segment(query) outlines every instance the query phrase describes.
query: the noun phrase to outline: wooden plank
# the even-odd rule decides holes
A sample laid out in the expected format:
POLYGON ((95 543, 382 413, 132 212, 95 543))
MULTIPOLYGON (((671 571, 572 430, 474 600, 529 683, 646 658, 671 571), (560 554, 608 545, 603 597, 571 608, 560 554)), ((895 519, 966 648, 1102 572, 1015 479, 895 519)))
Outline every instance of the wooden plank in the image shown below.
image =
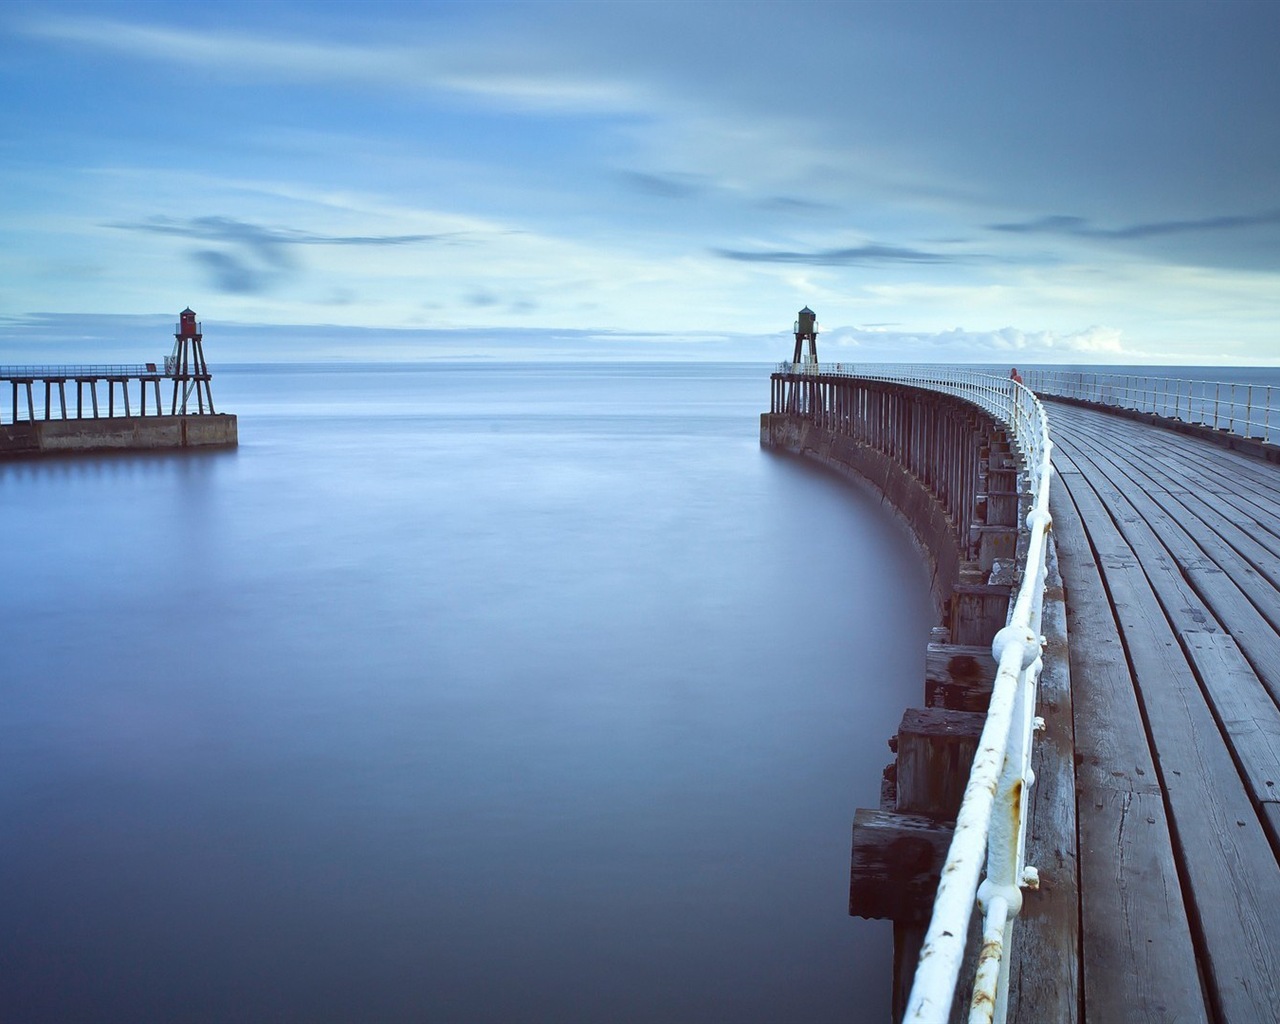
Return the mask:
MULTIPOLYGON (((1052 455, 1052 464, 1055 471, 1058 475, 1075 473, 1078 474, 1079 470, 1069 456, 1063 451, 1057 448, 1056 443, 1052 455)), ((1051 425, 1056 425, 1056 421, 1051 421, 1051 425)))
MULTIPOLYGON (((1142 568, 1131 561, 1113 564, 1103 561, 1102 570, 1142 699, 1178 843, 1175 852, 1194 907, 1200 940, 1197 944, 1213 1003, 1220 1017, 1233 1021, 1280 1020, 1280 990, 1276 989, 1280 959, 1280 930, 1271 926, 1276 906, 1280 908, 1280 871, 1266 835, 1198 685, 1142 568)), ((1115 529, 1109 518, 1105 524, 1089 522, 1089 529, 1115 529)))
POLYGON ((1114 470, 1105 458, 1076 450, 1076 463, 1087 472, 1097 471, 1097 477, 1091 478, 1094 490, 1105 498, 1125 540, 1141 561, 1176 631, 1226 629, 1226 623, 1273 697, 1280 702, 1280 635, 1230 577, 1204 558, 1203 553, 1167 515, 1127 479, 1123 492, 1112 477, 1114 470))
POLYGON ((1103 417, 1082 426, 1081 434, 1124 453, 1127 461, 1141 466, 1156 479, 1167 479, 1171 488, 1217 497, 1241 488, 1240 478, 1229 473, 1226 465, 1214 457, 1220 450, 1211 453, 1194 441, 1176 446, 1152 445, 1150 433, 1132 425, 1117 432, 1110 430, 1111 423, 1103 417))
POLYGON ((1129 462, 1124 462, 1113 445, 1104 456, 1100 451, 1096 464, 1109 466, 1111 479, 1118 484, 1124 479, 1139 486, 1137 492, 1126 489, 1126 494, 1181 564, 1198 569, 1222 570, 1274 628, 1280 628, 1280 597, 1274 588, 1280 577, 1280 559, 1246 536, 1203 503, 1199 515, 1192 507, 1129 462), (1228 535, 1236 544, 1228 543, 1228 535))
POLYGON ((1127 463, 1140 467, 1160 487, 1172 495, 1189 511, 1214 529, 1257 568, 1263 569, 1266 558, 1254 558, 1250 552, 1262 548, 1273 558, 1280 557, 1280 516, 1270 515, 1249 504, 1244 494, 1275 496, 1275 485, 1280 484, 1280 475, 1273 477, 1272 486, 1261 492, 1242 488, 1241 481, 1214 463, 1201 464, 1193 461, 1185 452, 1172 452, 1161 446, 1153 446, 1139 435, 1129 434, 1101 438, 1090 432, 1088 436, 1111 451, 1123 452, 1127 463), (1227 523, 1235 529, 1223 528, 1227 523))
POLYGON ((1141 563, 1172 620, 1181 628, 1193 629, 1220 626, 1199 595, 1186 579, 1177 561, 1166 549, 1153 529, 1123 491, 1104 475, 1090 458, 1077 452, 1077 463, 1088 478, 1088 487, 1072 486, 1072 493, 1089 527, 1090 539, 1099 557, 1110 564, 1141 563), (1112 518, 1116 521, 1108 529, 1107 524, 1112 518))
POLYGON ((1259 486, 1271 493, 1276 492, 1276 475, 1280 470, 1264 459, 1215 444, 1210 440, 1165 429, 1155 424, 1138 422, 1100 410, 1068 406, 1055 406, 1051 419, 1054 429, 1079 435, 1089 433, 1100 439, 1119 438, 1132 438, 1152 449, 1159 449, 1187 465, 1204 467, 1210 473, 1223 472, 1228 486, 1259 486))
POLYGON ((1280 586, 1280 538, 1269 534, 1260 526, 1257 518, 1220 499, 1214 506, 1195 493, 1178 497, 1181 504, 1212 528, 1243 557, 1269 579, 1273 587, 1280 586))
MULTIPOLYGON (((1273 552, 1280 553, 1280 516, 1267 514, 1250 502, 1246 494, 1221 494, 1212 496, 1214 509, 1225 519, 1273 552)), ((1190 498, 1203 504, 1209 504, 1199 493, 1189 495, 1190 498)))
MULTIPOLYGON (((1066 593, 1076 753, 1084 1007, 1087 1017, 1097 1021, 1207 1020, 1187 913, 1182 897, 1163 800, 1124 651, 1088 537, 1072 498, 1084 499, 1080 515, 1101 533, 1111 519, 1080 474, 1054 479, 1050 490, 1060 568, 1066 593)), ((1118 535, 1103 538, 1114 553, 1120 545, 1118 535)))
POLYGON ((1080 935, 1078 859, 1072 691, 1065 606, 1055 542, 1050 538, 1042 629, 1045 636, 1044 665, 1037 692, 1037 712, 1045 721, 1045 729, 1036 736, 1032 760, 1035 782, 1029 796, 1026 860, 1040 872, 1039 889, 1026 891, 1013 938, 1008 999, 1009 1021, 1052 1021, 1056 1024, 1074 1024, 1079 1018, 1080 990, 1080 935))
POLYGON ((1263 806, 1263 818, 1274 848, 1280 851, 1280 801, 1267 801, 1263 806))
POLYGON ((1073 410, 1075 415, 1062 425, 1065 431, 1080 440, 1086 439, 1107 450, 1124 450, 1127 461, 1147 466, 1158 465, 1182 481, 1188 491, 1230 500, 1245 494, 1275 514, 1280 512, 1280 468, 1255 457, 1225 449, 1200 439, 1162 432, 1155 435, 1161 443, 1152 444, 1152 428, 1097 411, 1073 410))
POLYGON ((1181 638, 1232 748, 1255 803, 1280 800, 1280 710, 1270 698, 1233 639, 1222 634, 1186 631, 1181 634, 1181 638))

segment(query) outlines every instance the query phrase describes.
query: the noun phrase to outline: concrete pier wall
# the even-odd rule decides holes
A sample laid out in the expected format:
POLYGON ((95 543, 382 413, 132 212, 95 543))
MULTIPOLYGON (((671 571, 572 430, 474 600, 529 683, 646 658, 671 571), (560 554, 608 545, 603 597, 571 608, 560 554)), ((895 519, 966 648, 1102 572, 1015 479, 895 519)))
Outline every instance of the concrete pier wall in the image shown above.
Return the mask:
POLYGON ((136 451, 214 447, 235 447, 238 443, 237 416, 230 414, 199 415, 116 417, 25 421, 0 425, 0 458, 24 457, 65 453, 115 451, 136 451))
MULTIPOLYGON (((811 375, 774 374, 770 412, 761 419, 761 444, 804 457, 877 489, 910 528, 931 571, 931 588, 940 617, 926 650, 925 708, 908 708, 890 745, 897 756, 882 774, 880 807, 858 809, 853 821, 849 910, 856 916, 894 921, 893 1019, 902 1019, 955 821, 984 724, 997 667, 991 654, 992 637, 1007 622, 1024 511, 1016 461, 1002 426, 981 410, 958 398, 890 382, 811 375)), ((967 1005, 972 970, 966 968, 958 1005, 967 1005)), ((969 945, 975 955, 981 939, 969 945)))
POLYGON ((911 529, 919 550, 930 568, 932 596, 940 613, 948 606, 959 577, 963 558, 956 539, 954 525, 930 489, 893 458, 868 445, 817 424, 807 417, 766 413, 761 416, 761 444, 767 447, 786 451, 815 461, 851 480, 874 488, 911 529))

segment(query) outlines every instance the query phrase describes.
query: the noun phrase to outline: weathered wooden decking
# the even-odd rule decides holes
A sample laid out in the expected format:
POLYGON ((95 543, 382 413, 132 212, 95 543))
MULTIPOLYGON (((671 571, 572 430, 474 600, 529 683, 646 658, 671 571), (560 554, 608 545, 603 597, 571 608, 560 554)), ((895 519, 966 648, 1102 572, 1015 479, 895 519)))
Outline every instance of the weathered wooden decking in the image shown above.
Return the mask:
POLYGON ((1280 555, 1280 467, 1213 444, 1097 411, 1056 403, 1048 406, 1055 448, 1054 527, 1066 597, 1075 726, 1083 1018, 1088 1021, 1280 1021, 1280 555))

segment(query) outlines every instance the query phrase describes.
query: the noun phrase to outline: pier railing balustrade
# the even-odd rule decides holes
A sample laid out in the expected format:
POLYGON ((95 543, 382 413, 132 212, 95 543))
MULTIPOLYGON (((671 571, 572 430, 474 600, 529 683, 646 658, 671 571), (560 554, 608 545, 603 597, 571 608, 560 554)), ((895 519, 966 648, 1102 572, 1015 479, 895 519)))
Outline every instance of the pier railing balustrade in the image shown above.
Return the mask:
POLYGON ((796 376, 827 375, 859 377, 936 391, 969 400, 1008 427, 1032 501, 1026 523, 1029 533, 1022 578, 1005 627, 995 637, 992 651, 998 666, 987 715, 941 876, 904 1020, 924 1024, 948 1020, 955 997, 974 905, 983 913, 982 941, 973 987, 970 1021, 1004 1021, 1013 923, 1022 906, 1022 888, 1039 884, 1035 869, 1024 864, 1029 791, 1034 778, 1031 766, 1032 740, 1038 721, 1035 715, 1037 686, 1043 665, 1041 626, 1046 577, 1051 444, 1045 410, 1029 387, 984 371, 949 367, 782 363, 777 372, 796 376))
MULTIPOLYGON (((33 423, 40 420, 93 419, 138 415, 162 416, 165 412, 160 387, 160 381, 174 381, 185 386, 180 394, 175 390, 170 412, 188 414, 188 399, 195 382, 209 380, 207 367, 195 373, 181 372, 173 357, 165 357, 162 364, 0 365, 0 388, 7 384, 8 400, 0 399, 0 424, 33 423), (98 382, 106 382, 106 396, 99 396, 98 382), (74 400, 68 400, 67 384, 74 386, 74 400), (135 399, 131 401, 130 384, 137 383, 135 399), (148 387, 154 397, 148 402, 148 387)), ((196 404, 200 413, 213 412, 212 401, 196 390, 196 404)))
POLYGON ((163 376, 156 364, 103 365, 0 365, 0 380, 21 379, 41 379, 112 378, 154 376, 163 376))
MULTIPOLYGON (((1026 385, 1035 393, 1150 414, 1270 443, 1280 443, 1280 386, 1171 377, 1157 374, 1141 375, 1069 370, 1025 368, 1022 372, 1026 385)), ((828 374, 861 376, 874 379, 885 367, 872 364, 833 363, 781 363, 777 372, 793 374, 828 374)), ((977 372, 1003 380, 1003 376, 986 369, 971 370, 960 368, 957 373, 977 372)))
POLYGON ((1244 437, 1274 443, 1280 433, 1280 410, 1274 406, 1280 398, 1280 389, 1272 385, 1199 380, 1150 375, 1114 374, 1086 371, 1028 369, 1024 371, 1025 382, 1037 393, 1068 398, 1152 414, 1166 418, 1209 427, 1244 437))

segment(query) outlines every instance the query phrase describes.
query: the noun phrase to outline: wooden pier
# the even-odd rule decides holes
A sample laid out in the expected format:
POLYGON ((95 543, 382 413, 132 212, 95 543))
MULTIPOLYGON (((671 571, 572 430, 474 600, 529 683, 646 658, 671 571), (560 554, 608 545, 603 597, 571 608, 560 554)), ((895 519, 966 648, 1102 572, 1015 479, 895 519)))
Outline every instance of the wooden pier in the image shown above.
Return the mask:
MULTIPOLYGON (((1271 447, 1229 438, 1219 431, 1056 402, 1047 404, 1056 475, 1050 492, 1054 539, 1046 582, 1038 714, 1045 722, 1033 756, 1034 779, 1027 808, 1026 862, 1039 870, 1026 887, 1001 1000, 1011 1022, 1198 1021, 1251 1023, 1280 1020, 1280 471, 1271 447)), ((908 520, 930 559, 942 622, 928 648, 923 708, 907 709, 892 745, 897 757, 886 771, 880 807, 859 811, 855 823, 850 912, 895 921, 894 1016, 901 1017, 995 674, 990 635, 1000 626, 1024 544, 1027 501, 1000 425, 952 397, 904 384, 827 371, 814 360, 774 373, 771 409, 762 419, 762 443, 871 480, 908 520)), ((968 1020, 968 974, 963 970, 950 1020, 968 1020)))
POLYGON ((0 457, 112 450, 140 450, 237 445, 238 427, 236 416, 217 413, 213 405, 211 374, 203 354, 202 329, 192 309, 181 312, 172 355, 163 359, 163 368, 155 363, 132 365, 0 366, 0 386, 7 385, 7 403, 0 397, 0 457))
MULTIPOLYGON (((842 474, 863 478, 879 489, 912 530, 931 568, 933 593, 940 621, 928 645, 923 707, 908 708, 890 745, 897 757, 885 770, 880 806, 858 810, 853 826, 850 913, 894 921, 894 1018, 905 1008, 960 804, 979 743, 997 671, 991 644, 1008 619, 1019 552, 1028 542, 1023 524, 1031 504, 1005 427, 968 400, 901 383, 796 367, 773 374, 770 412, 761 417, 761 443, 813 459, 842 474)), ((1068 869, 1051 872, 1023 915, 1024 931, 1038 937, 1015 951, 1021 969, 1012 996, 1015 1003, 1026 993, 1048 1020, 1067 1020, 1076 1001, 1075 955, 1038 957, 1036 947, 1051 948, 1074 926, 1074 815, 1060 810, 1074 805, 1071 774, 1070 713, 1065 656, 1047 665, 1043 688, 1056 707, 1040 711, 1051 721, 1055 742, 1039 745, 1033 769, 1042 783, 1030 806, 1053 805, 1040 816, 1042 828, 1032 841, 1041 862, 1068 869)), ((1056 652, 1066 651, 1060 602, 1055 617, 1052 606, 1043 628, 1057 638, 1056 652)))
MULTIPOLYGON (((164 403, 161 393, 161 383, 170 384, 171 380, 152 363, 139 365, 65 366, 0 366, 0 380, 9 385, 8 423, 109 417, 121 416, 164 415, 164 403), (154 396, 148 411, 148 395, 154 396), (136 402, 131 402, 131 394, 136 391, 136 402), (70 387, 72 400, 67 400, 70 387)), ((176 414, 176 403, 170 414, 176 414)))

